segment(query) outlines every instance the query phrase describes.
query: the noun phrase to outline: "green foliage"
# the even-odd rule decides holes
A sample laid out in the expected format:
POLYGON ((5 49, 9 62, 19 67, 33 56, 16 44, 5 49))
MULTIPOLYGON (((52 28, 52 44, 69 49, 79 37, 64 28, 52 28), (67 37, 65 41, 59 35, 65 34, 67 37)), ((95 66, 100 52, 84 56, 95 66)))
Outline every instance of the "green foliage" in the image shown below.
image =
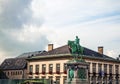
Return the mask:
POLYGON ((48 81, 47 80, 39 79, 29 79, 31 80, 26 80, 19 84, 33 83, 44 84, 48 84, 48 81))
POLYGON ((10 79, 2 79, 1 78, 0 83, 2 82, 4 84, 27 84, 25 83, 32 84, 30 83, 35 84, 49 84, 51 82, 47 79, 12 79, 14 80, 10 79))

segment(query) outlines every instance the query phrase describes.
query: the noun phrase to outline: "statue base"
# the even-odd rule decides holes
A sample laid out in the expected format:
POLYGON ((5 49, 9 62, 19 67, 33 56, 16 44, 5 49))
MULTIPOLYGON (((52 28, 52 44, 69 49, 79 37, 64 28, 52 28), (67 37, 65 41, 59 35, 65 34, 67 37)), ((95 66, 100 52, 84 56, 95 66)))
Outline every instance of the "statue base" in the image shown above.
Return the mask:
POLYGON ((89 84, 88 80, 85 79, 83 80, 76 78, 74 78, 71 82, 71 84, 89 84))
POLYGON ((65 84, 89 84, 89 81, 85 79, 82 80, 78 78, 74 78, 71 82, 66 81, 65 84))
POLYGON ((88 66, 90 65, 83 60, 71 60, 66 63, 67 65, 67 82, 66 80, 65 84, 89 84, 88 77, 88 66), (71 76, 70 72, 72 69, 74 73, 73 77, 74 76, 70 82, 69 80, 71 79, 69 77, 71 76))

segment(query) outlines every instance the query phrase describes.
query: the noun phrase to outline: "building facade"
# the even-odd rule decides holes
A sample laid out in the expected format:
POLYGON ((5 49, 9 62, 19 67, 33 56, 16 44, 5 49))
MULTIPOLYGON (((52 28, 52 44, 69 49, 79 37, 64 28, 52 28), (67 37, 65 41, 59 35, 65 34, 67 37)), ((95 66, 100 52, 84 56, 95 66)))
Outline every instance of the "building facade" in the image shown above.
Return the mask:
POLYGON ((3 63, 1 64, 1 68, 4 74, 4 76, 5 76, 7 77, 2 79, 26 79, 27 77, 26 73, 27 75, 27 60, 26 62, 25 58, 8 58, 10 59, 5 59, 3 63))
MULTIPOLYGON (((64 84, 67 78, 67 69, 66 64, 69 60, 73 60, 74 56, 72 55, 78 55, 76 54, 72 54, 71 52, 71 48, 67 45, 66 45, 53 49, 53 44, 49 44, 48 47, 48 51, 40 51, 28 53, 25 53, 21 55, 16 58, 5 59, 3 63, 2 63, 0 67, 1 69, 4 73, 3 73, 5 77, 2 77, 2 79, 48 79, 52 82, 50 83, 53 84, 53 82, 57 82, 57 84, 64 84)), ((120 62, 119 58, 117 59, 115 59, 106 55, 104 55, 103 51, 103 47, 98 47, 98 51, 97 52, 87 48, 83 47, 84 48, 83 52, 84 53, 77 58, 80 59, 82 55, 82 59, 89 63, 88 72, 89 83, 92 84, 120 84, 120 62)))
POLYGON ((1 78, 2 79, 26 79, 27 77, 27 63, 26 58, 34 56, 37 54, 40 54, 46 51, 36 51, 34 52, 30 52, 24 53, 15 58, 11 58, 7 59, 4 60, 0 67, 3 72, 1 78))
MULTIPOLYGON (((67 79, 67 70, 66 72, 67 67, 66 67, 65 63, 69 62, 68 61, 73 59, 73 55, 71 53, 70 47, 67 45, 59 47, 60 48, 53 49, 53 45, 49 45, 48 48, 49 51, 41 54, 37 54, 37 55, 33 57, 27 58, 28 64, 27 71, 28 69, 27 78, 30 79, 39 79, 43 78, 52 80, 51 81, 51 84, 55 81, 58 83, 56 84, 64 84, 66 79, 67 79)), ((88 71, 89 80, 90 84, 119 84, 120 76, 120 61, 110 57, 103 54, 103 47, 99 47, 97 52, 84 47, 84 51, 82 56, 85 61, 89 63, 88 71)), ((80 59, 79 57, 78 59, 80 59)))

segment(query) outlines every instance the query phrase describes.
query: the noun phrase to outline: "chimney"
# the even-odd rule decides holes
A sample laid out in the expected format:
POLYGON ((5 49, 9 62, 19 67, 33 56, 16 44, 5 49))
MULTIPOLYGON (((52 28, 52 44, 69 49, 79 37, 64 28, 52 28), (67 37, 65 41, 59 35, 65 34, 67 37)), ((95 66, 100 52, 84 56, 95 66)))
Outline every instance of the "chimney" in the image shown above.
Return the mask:
POLYGON ((48 51, 49 51, 53 50, 53 44, 48 44, 48 51))
POLYGON ((117 58, 117 60, 120 60, 120 54, 117 58))
POLYGON ((98 53, 103 54, 103 46, 99 46, 98 49, 98 53))

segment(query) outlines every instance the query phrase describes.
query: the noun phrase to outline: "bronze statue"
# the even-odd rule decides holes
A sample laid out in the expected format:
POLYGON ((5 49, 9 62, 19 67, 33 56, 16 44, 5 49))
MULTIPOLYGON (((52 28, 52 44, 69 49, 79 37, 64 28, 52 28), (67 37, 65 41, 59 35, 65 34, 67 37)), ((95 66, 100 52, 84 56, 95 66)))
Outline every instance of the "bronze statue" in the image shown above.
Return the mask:
POLYGON ((74 78, 74 71, 75 70, 71 69, 69 71, 69 78, 70 80, 68 81, 72 81, 72 78, 74 78))
POLYGON ((75 41, 72 41, 68 40, 68 46, 70 46, 72 54, 76 54, 80 55, 81 54, 82 55, 83 54, 83 50, 84 50, 82 46, 81 47, 79 43, 80 39, 78 37, 77 35, 75 41))

